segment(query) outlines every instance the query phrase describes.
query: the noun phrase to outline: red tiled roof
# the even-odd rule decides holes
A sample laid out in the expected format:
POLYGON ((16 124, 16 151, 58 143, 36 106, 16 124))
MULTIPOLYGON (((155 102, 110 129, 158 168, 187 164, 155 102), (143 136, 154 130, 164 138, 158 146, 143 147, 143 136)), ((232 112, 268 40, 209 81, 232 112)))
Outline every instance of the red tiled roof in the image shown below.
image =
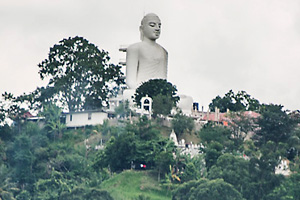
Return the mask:
MULTIPOLYGON (((213 113, 205 114, 202 119, 202 120, 209 121, 220 122, 225 121, 229 121, 229 115, 228 117, 227 113, 220 113, 216 114, 215 112, 211 112, 213 113)), ((254 118, 258 118, 260 115, 259 113, 252 111, 246 111, 242 113, 244 114, 244 115, 248 117, 254 118)))
POLYGON ((22 116, 22 118, 26 118, 35 117, 29 112, 25 112, 22 116))

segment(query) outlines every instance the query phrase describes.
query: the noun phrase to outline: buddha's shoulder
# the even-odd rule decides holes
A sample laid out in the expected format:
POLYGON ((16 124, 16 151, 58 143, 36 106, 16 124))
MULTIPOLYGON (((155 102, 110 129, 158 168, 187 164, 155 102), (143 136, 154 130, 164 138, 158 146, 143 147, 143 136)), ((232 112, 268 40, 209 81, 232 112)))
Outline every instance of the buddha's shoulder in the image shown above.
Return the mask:
MULTIPOLYGON (((139 43, 135 43, 129 46, 128 45, 127 51, 133 51, 147 49, 152 46, 145 42, 137 42, 139 43)), ((154 48, 160 49, 167 53, 167 51, 160 45, 156 43, 156 47, 154 48)))
POLYGON ((127 47, 127 51, 134 51, 139 50, 142 46, 143 45, 142 42, 138 42, 138 43, 131 44, 131 45, 127 47))

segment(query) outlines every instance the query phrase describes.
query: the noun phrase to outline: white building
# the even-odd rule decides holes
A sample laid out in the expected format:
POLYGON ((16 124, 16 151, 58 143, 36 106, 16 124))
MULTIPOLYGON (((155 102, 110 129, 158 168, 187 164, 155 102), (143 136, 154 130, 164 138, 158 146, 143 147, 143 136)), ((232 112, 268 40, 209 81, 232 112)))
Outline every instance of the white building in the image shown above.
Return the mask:
POLYGON ((285 176, 289 176, 291 173, 290 168, 289 170, 289 165, 290 161, 287 159, 282 159, 278 166, 276 167, 275 168, 275 174, 281 174, 285 176))
POLYGON ((66 126, 69 127, 80 127, 88 125, 95 125, 102 124, 105 119, 108 119, 108 114, 107 112, 99 111, 82 111, 78 112, 73 112, 67 113, 65 114, 66 118, 66 126))

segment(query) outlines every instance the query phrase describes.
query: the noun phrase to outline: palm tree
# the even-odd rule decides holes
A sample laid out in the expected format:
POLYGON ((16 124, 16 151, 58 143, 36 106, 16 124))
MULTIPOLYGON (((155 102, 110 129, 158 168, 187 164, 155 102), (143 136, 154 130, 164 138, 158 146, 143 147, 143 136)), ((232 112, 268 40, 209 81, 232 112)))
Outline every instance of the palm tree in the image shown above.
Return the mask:
POLYGON ((43 106, 43 112, 41 112, 41 115, 45 117, 45 129, 49 132, 47 133, 53 134, 54 139, 57 134, 61 139, 63 131, 66 129, 66 125, 65 124, 61 122, 61 114, 62 112, 60 108, 54 104, 47 104, 43 106))

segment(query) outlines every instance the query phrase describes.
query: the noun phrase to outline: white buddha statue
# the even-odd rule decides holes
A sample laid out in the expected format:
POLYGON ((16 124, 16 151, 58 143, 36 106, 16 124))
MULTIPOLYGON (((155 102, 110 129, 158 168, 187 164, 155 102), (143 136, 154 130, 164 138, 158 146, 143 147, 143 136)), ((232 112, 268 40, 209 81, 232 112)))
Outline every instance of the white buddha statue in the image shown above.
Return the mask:
MULTIPOLYGON (((124 90, 123 95, 123 100, 129 100, 130 104, 133 105, 132 97, 134 94, 136 89, 144 82, 146 82, 151 79, 167 79, 168 53, 163 47, 156 43, 156 41, 159 37, 161 32, 161 22, 159 18, 156 14, 151 13, 144 16, 141 22, 140 30, 141 36, 141 42, 136 43, 131 45, 127 48, 126 61, 126 82, 128 89, 124 90)), ((180 97, 179 107, 183 110, 184 113, 189 114, 191 113, 193 101, 191 97, 184 95, 179 95, 180 97)))
POLYGON ((141 36, 141 42, 136 43, 131 45, 127 48, 126 63, 126 83, 129 89, 135 89, 142 83, 147 81, 151 79, 167 79, 167 72, 168 54, 166 50, 158 44, 156 42, 160 35, 161 31, 161 22, 158 16, 152 13, 148 14, 142 19, 140 28, 141 36))
POLYGON ((125 99, 129 99, 135 92, 136 88, 140 86, 142 83, 147 81, 151 79, 167 79, 167 75, 168 53, 163 47, 156 43, 156 41, 159 37, 161 32, 161 22, 159 18, 156 14, 151 13, 144 16, 141 22, 140 30, 141 36, 141 42, 136 43, 131 45, 127 48, 126 61, 126 82, 128 89, 124 91, 123 95, 125 99))

